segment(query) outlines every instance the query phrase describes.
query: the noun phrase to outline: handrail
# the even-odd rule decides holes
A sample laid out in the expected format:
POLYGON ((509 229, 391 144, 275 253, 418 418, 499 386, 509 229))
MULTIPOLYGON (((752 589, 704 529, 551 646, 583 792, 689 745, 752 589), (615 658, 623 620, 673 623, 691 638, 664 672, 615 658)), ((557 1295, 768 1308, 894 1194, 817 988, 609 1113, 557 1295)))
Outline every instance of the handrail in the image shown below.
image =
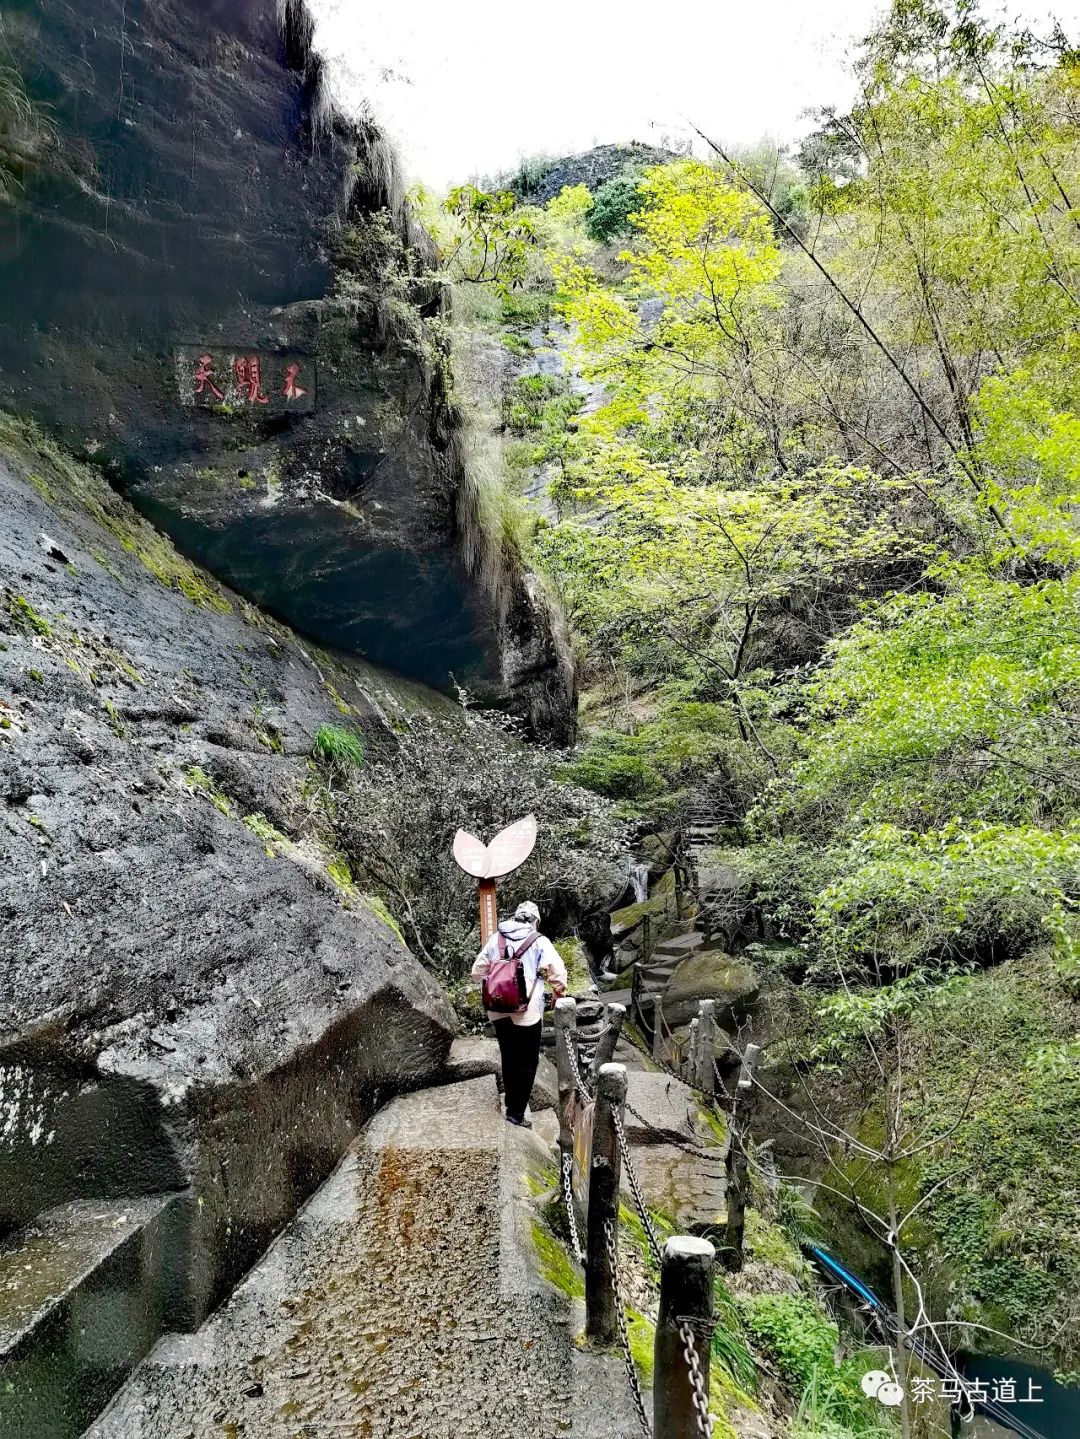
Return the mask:
MULTIPOLYGON (((870 1306, 883 1328, 897 1336, 900 1327, 897 1317, 881 1298, 854 1276, 833 1256, 816 1245, 804 1243, 802 1247, 818 1266, 834 1277, 846 1288, 870 1306)), ((1025 1439, 1049 1439, 1042 1431, 1035 1430, 994 1400, 975 1397, 964 1387, 966 1401, 1001 1425, 1025 1439)), ((907 1333, 903 1336, 905 1345, 923 1363, 942 1377, 964 1381, 954 1366, 928 1345, 920 1336, 907 1333)))

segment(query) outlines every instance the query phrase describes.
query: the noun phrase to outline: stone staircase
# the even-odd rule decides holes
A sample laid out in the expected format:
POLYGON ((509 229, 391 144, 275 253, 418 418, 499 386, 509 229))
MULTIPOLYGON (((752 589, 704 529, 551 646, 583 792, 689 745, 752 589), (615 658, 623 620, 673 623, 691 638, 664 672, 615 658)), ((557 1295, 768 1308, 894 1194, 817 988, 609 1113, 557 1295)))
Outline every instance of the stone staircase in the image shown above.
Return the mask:
POLYGON ((533 1439, 633 1439, 636 1425, 618 1357, 578 1351, 573 1341, 584 1320, 580 1303, 544 1278, 533 1236, 538 1217, 536 1175, 549 1163, 555 1116, 542 1114, 533 1133, 507 1127, 499 1111, 493 1076, 486 1075, 396 1099, 378 1114, 336 1170, 224 1305, 196 1333, 163 1338, 87 1434, 86 1439, 221 1439, 222 1435, 291 1439, 348 1434, 361 1439, 476 1439, 526 1433, 533 1439))
MULTIPOLYGON (((680 963, 687 958, 701 951, 706 945, 705 936, 696 930, 660 941, 654 946, 651 958, 648 962, 637 960, 635 986, 638 1011, 647 1025, 652 1026, 657 996, 661 994, 680 963)), ((611 993, 604 997, 611 1001, 611 993)))
POLYGON ((0 1434, 5 1439, 74 1439, 94 1417, 160 1336, 166 1306, 176 1215, 173 1195, 124 1200, 80 1200, 53 1207, 0 1242, 0 1434))

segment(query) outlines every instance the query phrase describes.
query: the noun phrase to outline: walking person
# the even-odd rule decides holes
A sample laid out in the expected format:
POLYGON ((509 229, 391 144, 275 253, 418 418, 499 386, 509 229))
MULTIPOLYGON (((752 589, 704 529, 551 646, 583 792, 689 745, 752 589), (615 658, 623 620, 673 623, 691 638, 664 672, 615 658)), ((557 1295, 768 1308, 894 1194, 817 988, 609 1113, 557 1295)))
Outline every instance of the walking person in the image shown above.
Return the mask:
POLYGON ((502 921, 472 964, 472 978, 481 982, 484 1002, 500 1048, 506 1120, 515 1126, 532 1127, 526 1110, 538 1067, 541 1044, 545 978, 549 981, 555 998, 566 992, 567 970, 552 942, 537 932, 541 916, 536 905, 528 900, 518 906, 512 919, 502 921))

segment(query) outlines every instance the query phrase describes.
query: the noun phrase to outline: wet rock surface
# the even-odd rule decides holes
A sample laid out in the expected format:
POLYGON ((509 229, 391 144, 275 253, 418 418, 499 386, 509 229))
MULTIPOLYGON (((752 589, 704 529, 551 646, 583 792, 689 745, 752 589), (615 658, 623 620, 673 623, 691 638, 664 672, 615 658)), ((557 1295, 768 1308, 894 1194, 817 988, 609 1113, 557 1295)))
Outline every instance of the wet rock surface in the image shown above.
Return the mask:
POLYGON ((176 1239, 173 1223, 174 1200, 157 1197, 119 1202, 78 1201, 55 1208, 0 1244, 0 1431, 6 1439, 65 1439, 82 1431, 162 1331, 171 1247, 176 1239))
POLYGON ((202 1439, 227 1433, 296 1439, 340 1433, 366 1439, 481 1439, 527 1434, 546 1439, 571 1434, 618 1439, 632 1435, 618 1363, 576 1361, 572 1338, 577 1319, 570 1301, 539 1277, 519 1215, 530 1135, 508 1130, 498 1111, 494 1081, 487 1077, 396 1100, 378 1116, 331 1179, 222 1309, 196 1335, 163 1340, 87 1436, 91 1439, 202 1439), (587 1406, 574 1397, 586 1369, 591 1395, 587 1406))

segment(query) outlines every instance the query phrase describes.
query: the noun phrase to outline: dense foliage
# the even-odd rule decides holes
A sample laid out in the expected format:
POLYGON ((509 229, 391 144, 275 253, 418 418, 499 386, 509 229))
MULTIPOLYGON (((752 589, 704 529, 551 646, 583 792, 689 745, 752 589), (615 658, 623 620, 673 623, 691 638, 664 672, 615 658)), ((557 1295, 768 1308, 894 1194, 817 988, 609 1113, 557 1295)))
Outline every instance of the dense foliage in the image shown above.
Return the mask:
POLYGON ((521 206, 531 236, 516 303, 554 306, 550 341, 589 402, 552 408, 565 394, 550 363, 526 372, 504 422, 517 467, 541 473, 554 508, 535 528, 533 555, 566 603, 585 675, 587 740, 570 775, 640 818, 713 817, 727 839, 722 858, 747 876, 770 938, 786 944, 787 970, 812 983, 800 1060, 825 1072, 840 1063, 886 1125, 868 1151, 914 1205, 947 1173, 953 1197, 925 1201, 915 1231, 955 1275, 955 1294, 1075 1357, 1063 1292, 1077 1277, 1063 1212, 1080 1197, 1076 1158, 1040 1166, 1062 1204, 1035 1200, 1038 1143, 1059 1147, 1080 1122, 1075 1035, 1080 972, 1080 529, 1080 399, 1076 344, 1080 276, 1080 62, 1064 38, 989 27, 968 0, 895 0, 858 62, 858 100, 848 114, 826 112, 794 161, 767 147, 739 156, 717 147, 646 171, 617 194, 567 192, 546 208, 521 206), (984 1022, 978 1075, 961 1074, 946 1057, 965 1034, 962 1009, 1033 1000, 1036 969, 1044 1003, 1008 1035, 984 1022), (991 1080, 996 1055, 1014 1071, 1015 1132, 1006 1134, 991 1080), (919 1038, 918 1062, 944 1085, 939 1113, 905 1067, 919 1038), (978 1233, 985 1269, 958 1254, 959 1231, 978 1233), (912 1134, 922 1134, 919 1164, 904 1157, 912 1134), (1017 1237, 1020 1214, 1038 1249, 1017 1237))
POLYGON ((408 944, 442 977, 454 984, 466 974, 478 947, 475 883, 462 872, 452 857, 453 838, 459 826, 486 839, 524 814, 536 814, 543 837, 530 859, 500 886, 500 909, 506 913, 525 897, 539 903, 548 933, 558 933, 607 897, 626 838, 606 801, 557 777, 554 757, 524 743, 501 717, 478 713, 466 705, 459 714, 439 718, 421 712, 398 720, 395 743, 376 754, 354 753, 352 733, 333 729, 330 741, 316 745, 319 762, 312 784, 313 808, 343 856, 343 873, 382 900, 401 927, 408 944))

